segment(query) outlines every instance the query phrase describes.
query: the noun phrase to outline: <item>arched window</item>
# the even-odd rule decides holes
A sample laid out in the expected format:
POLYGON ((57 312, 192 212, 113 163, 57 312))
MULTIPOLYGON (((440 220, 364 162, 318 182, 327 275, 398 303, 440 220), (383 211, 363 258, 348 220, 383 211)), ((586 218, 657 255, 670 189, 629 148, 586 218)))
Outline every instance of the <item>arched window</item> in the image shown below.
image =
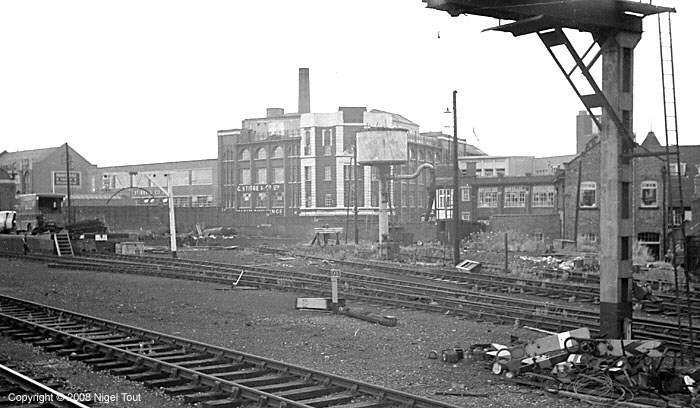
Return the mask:
POLYGON ((265 159, 267 158, 267 154, 265 148, 263 147, 259 147, 261 148, 258 148, 255 155, 255 159, 265 159))
POLYGON ((244 160, 250 160, 250 153, 248 149, 244 149, 239 152, 239 160, 243 161, 244 160))
POLYGON ((271 158, 282 158, 283 156, 283 149, 281 146, 277 146, 273 149, 271 158))

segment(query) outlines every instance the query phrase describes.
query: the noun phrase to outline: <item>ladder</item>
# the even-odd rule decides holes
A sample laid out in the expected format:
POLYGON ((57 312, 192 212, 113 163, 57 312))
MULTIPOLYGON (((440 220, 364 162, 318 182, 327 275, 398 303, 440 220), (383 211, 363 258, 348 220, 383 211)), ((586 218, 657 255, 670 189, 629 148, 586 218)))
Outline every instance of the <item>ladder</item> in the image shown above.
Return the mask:
MULTIPOLYGON (((678 131, 676 91, 674 61, 673 60, 673 52, 671 14, 667 12, 663 18, 661 14, 658 14, 659 44, 661 68, 663 105, 664 115, 665 137, 666 146, 669 147, 671 143, 675 143, 675 155, 674 162, 676 160, 678 177, 679 203, 682 213, 683 211, 683 197, 681 177, 682 177, 680 165, 680 149, 678 131)), ((672 159, 667 155, 667 163, 672 159)))
POLYGON ((58 256, 74 256, 74 253, 70 237, 65 229, 64 231, 53 234, 56 251, 58 256))

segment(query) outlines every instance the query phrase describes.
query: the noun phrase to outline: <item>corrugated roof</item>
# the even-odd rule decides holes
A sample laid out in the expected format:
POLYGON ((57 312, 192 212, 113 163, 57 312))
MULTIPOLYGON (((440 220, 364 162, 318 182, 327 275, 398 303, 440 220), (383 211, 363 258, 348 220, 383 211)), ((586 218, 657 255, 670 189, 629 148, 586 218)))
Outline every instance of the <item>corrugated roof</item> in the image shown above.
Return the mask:
POLYGON ((4 152, 0 154, 0 165, 9 165, 16 162, 23 160, 38 161, 42 160, 55 151, 61 147, 50 147, 52 148, 47 148, 28 150, 19 151, 11 152, 4 152))

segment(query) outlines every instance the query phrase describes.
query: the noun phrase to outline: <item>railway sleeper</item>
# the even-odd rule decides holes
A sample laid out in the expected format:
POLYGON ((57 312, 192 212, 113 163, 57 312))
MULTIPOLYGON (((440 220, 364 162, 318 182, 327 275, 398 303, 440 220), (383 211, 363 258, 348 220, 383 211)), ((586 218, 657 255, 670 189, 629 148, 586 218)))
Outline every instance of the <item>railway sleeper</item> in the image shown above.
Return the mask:
POLYGON ((159 379, 167 378, 171 375, 162 371, 147 370, 149 371, 126 375, 126 378, 131 381, 141 382, 159 379))
POLYGON ((263 376, 249 379, 243 379, 236 382, 249 387, 260 387, 264 386, 281 384, 295 381, 296 379, 292 377, 286 375, 278 374, 272 374, 263 376))
POLYGON ((210 358, 210 355, 205 355, 198 353, 191 353, 187 354, 183 354, 161 357, 158 360, 169 363, 177 364, 181 362, 194 361, 210 358))
POLYGON ((166 377, 168 378, 153 379, 144 381, 144 385, 150 388, 165 388, 169 387, 180 386, 189 383, 187 379, 176 377, 166 377))
POLYGON ((127 361, 113 360, 114 361, 109 361, 102 363, 97 363, 92 366, 93 370, 98 371, 111 370, 111 369, 131 367, 132 363, 127 361))
POLYGON ((217 391, 208 391, 206 392, 200 392, 189 394, 183 395, 183 402, 190 404, 194 404, 207 401, 219 400, 223 399, 228 395, 217 391))
POLYGON ((143 373, 149 370, 149 368, 144 366, 135 364, 131 364, 131 365, 119 368, 115 368, 109 369, 109 374, 116 376, 126 376, 143 373))
POLYGON ((308 387, 308 386, 313 385, 306 381, 299 380, 295 380, 290 382, 275 384, 268 385, 256 387, 256 389, 269 393, 274 393, 289 390, 308 387))
POLYGON ((202 408, 235 408, 243 405, 243 401, 227 398, 223 398, 225 399, 221 399, 205 401, 200 404, 202 408))
POLYGON ((300 400, 316 398, 338 393, 345 390, 343 387, 337 386, 331 386, 316 385, 307 387, 277 392, 274 392, 275 395, 294 400, 300 400))
POLYGON ((339 393, 332 395, 313 398, 297 401, 300 403, 314 407, 321 408, 331 406, 336 406, 339 404, 344 404, 352 401, 355 396, 355 394, 348 392, 339 393))
POLYGON ((172 396, 189 395, 197 393, 204 392, 211 390, 212 388, 204 385, 190 384, 186 384, 184 385, 180 385, 168 387, 163 388, 163 392, 168 395, 172 396))
POLYGON ((235 381, 243 379, 248 379, 250 378, 261 377, 272 372, 269 370, 249 369, 251 370, 244 370, 214 374, 215 377, 223 379, 229 381, 235 381))
MULTIPOLYGON (((221 363, 223 364, 212 365, 199 368, 196 368, 196 371, 206 374, 216 375, 217 373, 221 373, 232 372, 242 370, 248 368, 252 368, 251 364, 241 363, 243 364, 221 363)), ((183 367, 187 367, 184 364, 183 367)))

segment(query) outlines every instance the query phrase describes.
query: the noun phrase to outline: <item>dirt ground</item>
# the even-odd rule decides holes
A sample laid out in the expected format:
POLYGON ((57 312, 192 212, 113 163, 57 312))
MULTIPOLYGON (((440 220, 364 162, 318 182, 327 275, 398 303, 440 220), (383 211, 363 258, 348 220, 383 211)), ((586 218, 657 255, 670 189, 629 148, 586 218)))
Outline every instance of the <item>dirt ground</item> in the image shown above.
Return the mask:
MULTIPOLYGON (((105 273, 56 270, 39 263, 2 259, 0 263, 0 293, 27 299, 96 316, 226 347, 362 380, 371 383, 445 401, 458 406, 471 407, 533 407, 545 404, 550 407, 584 406, 572 400, 553 398, 539 390, 505 384, 481 365, 467 363, 447 364, 426 358, 429 351, 457 347, 467 347, 472 343, 507 342, 512 334, 526 339, 542 336, 526 330, 428 313, 366 305, 349 305, 354 309, 364 309, 398 317, 398 327, 386 327, 320 312, 297 311, 294 307, 297 294, 257 290, 231 290, 220 285, 149 277, 105 273), (489 394, 487 398, 434 396, 435 392, 449 390, 489 394)), ((155 402, 138 406, 168 406, 166 401, 161 405, 155 402)), ((19 353, 10 348, 10 358, 19 353)), ((3 351, 6 343, 0 343, 3 351)))

